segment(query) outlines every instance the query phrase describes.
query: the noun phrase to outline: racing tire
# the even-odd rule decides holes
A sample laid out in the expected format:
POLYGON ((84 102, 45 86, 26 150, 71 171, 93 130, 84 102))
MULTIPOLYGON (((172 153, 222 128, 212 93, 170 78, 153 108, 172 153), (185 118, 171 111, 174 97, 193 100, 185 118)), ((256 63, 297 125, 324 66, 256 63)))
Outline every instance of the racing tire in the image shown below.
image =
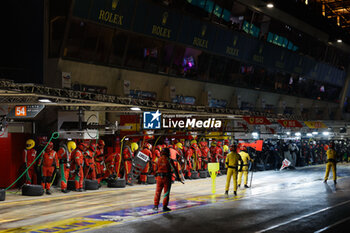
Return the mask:
POLYGON ((199 177, 202 178, 207 178, 207 171, 203 170, 201 171, 199 171, 199 177))
POLYGON ((68 180, 67 185, 67 189, 72 191, 75 190, 75 181, 73 180, 68 180))
POLYGON ((126 183, 125 179, 119 178, 117 179, 111 179, 107 180, 107 187, 112 188, 125 188, 126 184, 126 183))
POLYGON ((0 201, 5 201, 6 193, 7 192, 3 189, 0 189, 0 201))
POLYGON ((28 184, 24 184, 22 187, 22 195, 27 196, 42 196, 44 194, 44 190, 42 186, 40 185, 34 185, 28 184))
POLYGON ((153 175, 147 175, 147 184, 155 184, 156 182, 155 176, 153 175))
POLYGON ((191 179, 199 179, 199 175, 197 171, 192 171, 191 174, 192 172, 191 177, 191 179))
POLYGON ((84 179, 86 180, 84 180, 85 186, 85 190, 97 190, 99 189, 99 185, 97 180, 84 179))

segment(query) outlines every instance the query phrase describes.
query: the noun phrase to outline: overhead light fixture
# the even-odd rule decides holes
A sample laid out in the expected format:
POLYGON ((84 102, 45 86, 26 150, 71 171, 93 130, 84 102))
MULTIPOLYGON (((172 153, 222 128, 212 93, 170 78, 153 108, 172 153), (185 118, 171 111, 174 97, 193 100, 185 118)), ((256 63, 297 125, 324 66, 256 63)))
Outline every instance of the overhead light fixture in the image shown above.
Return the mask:
POLYGON ((318 132, 315 131, 311 133, 314 135, 318 135, 318 132))
POLYGON ((254 137, 258 137, 259 133, 258 135, 258 132, 252 132, 252 136, 254 137))
POLYGON ((337 43, 342 43, 342 39, 337 39, 337 43))
POLYGON ((296 132, 295 135, 295 136, 300 137, 301 135, 301 133, 300 132, 296 132))
POLYGON ((44 103, 51 103, 52 101, 48 99, 38 99, 39 102, 44 103))
POLYGON ((273 3, 269 3, 265 6, 267 6, 267 8, 273 8, 274 6, 274 4, 273 3))
POLYGON ((308 137, 312 137, 314 135, 311 133, 307 133, 306 136, 308 137))
POLYGON ((286 132, 287 135, 290 135, 292 133, 290 132, 286 132))
POLYGON ((329 136, 330 132, 326 131, 322 133, 324 136, 329 136))
POLYGON ((130 110, 135 111, 140 111, 142 110, 138 107, 131 107, 130 110))

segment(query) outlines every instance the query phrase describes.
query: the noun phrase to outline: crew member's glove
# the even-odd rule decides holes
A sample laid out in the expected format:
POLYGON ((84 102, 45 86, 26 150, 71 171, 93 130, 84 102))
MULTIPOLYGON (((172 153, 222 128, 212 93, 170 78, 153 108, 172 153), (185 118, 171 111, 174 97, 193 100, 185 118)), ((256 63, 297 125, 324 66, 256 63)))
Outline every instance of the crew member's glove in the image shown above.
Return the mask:
POLYGON ((68 162, 66 165, 67 168, 70 168, 70 164, 68 162))

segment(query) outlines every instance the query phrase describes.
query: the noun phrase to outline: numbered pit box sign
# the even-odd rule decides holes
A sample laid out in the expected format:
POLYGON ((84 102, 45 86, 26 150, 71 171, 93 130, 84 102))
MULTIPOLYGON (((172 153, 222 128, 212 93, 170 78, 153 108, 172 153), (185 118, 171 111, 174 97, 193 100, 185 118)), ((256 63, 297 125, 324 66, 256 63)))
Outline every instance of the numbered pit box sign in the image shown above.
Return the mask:
POLYGON ((16 106, 15 109, 15 116, 18 117, 26 117, 27 115, 27 107, 25 106, 16 106))
POLYGON ((46 106, 42 105, 24 105, 22 106, 15 106, 10 112, 7 117, 10 118, 24 118, 28 119, 36 117, 44 108, 46 106))

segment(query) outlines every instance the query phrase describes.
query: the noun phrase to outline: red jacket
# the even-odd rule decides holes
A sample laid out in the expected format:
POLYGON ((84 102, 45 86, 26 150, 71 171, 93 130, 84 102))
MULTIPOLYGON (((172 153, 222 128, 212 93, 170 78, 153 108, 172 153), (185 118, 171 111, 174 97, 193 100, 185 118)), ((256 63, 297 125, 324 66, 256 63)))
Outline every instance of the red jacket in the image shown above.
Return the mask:
POLYGON ((50 152, 46 152, 42 155, 44 156, 40 158, 39 164, 42 164, 44 168, 45 167, 58 167, 59 163, 56 151, 52 150, 50 152))
POLYGON ((158 159, 157 164, 158 166, 157 173, 169 173, 171 172, 171 168, 169 160, 169 158, 168 158, 164 155, 163 155, 158 159))
POLYGON ((57 153, 58 158, 60 162, 61 163, 65 163, 69 164, 71 160, 71 154, 66 148, 62 147, 60 147, 57 153))
POLYGON ((123 159, 126 160, 131 160, 133 158, 133 154, 130 148, 130 147, 127 146, 123 151, 123 159))
POLYGON ((30 166, 31 163, 35 160, 37 153, 35 149, 34 148, 27 150, 28 149, 24 149, 23 154, 23 158, 26 165, 26 167, 30 166))
POLYGON ((83 153, 79 149, 75 149, 72 153, 72 169, 75 170, 82 168, 82 167, 84 160, 83 153))

